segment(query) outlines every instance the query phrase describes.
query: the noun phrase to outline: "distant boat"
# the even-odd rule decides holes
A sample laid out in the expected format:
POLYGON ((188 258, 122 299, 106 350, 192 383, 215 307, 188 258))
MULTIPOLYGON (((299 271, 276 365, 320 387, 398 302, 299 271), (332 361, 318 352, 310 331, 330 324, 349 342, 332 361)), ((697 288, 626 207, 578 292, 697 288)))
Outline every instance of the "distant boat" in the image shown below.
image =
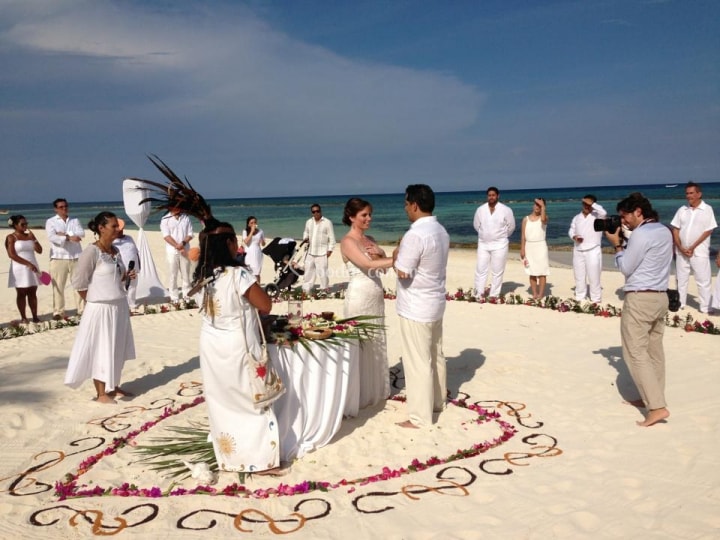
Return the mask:
POLYGON ((9 214, 9 210, 4 209, 0 209, 0 215, 5 215, 9 214))
POLYGON ((673 188, 678 186, 678 184, 666 184, 665 187, 668 188, 673 188))

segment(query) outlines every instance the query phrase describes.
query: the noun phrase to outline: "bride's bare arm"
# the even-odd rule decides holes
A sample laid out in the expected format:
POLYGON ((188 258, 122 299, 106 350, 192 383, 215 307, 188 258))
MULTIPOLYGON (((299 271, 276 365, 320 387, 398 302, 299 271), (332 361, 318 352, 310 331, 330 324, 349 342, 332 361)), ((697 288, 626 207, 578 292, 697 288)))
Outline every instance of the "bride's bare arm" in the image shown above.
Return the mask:
POLYGON ((361 247, 359 243, 355 239, 345 236, 341 242, 341 252, 344 260, 349 260, 357 267, 365 272, 371 269, 385 269, 392 267, 392 258, 383 256, 378 258, 372 259, 365 249, 361 247))

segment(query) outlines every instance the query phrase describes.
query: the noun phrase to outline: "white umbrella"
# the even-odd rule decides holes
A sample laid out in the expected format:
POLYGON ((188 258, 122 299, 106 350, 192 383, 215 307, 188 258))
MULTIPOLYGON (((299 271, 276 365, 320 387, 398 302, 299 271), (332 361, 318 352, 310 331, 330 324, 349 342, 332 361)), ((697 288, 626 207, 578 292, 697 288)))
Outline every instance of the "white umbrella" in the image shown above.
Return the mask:
POLYGON ((138 248, 140 263, 140 268, 137 278, 137 300, 153 298, 163 298, 167 296, 166 290, 158 276, 152 255, 143 228, 151 212, 151 202, 140 203, 144 199, 151 196, 151 192, 140 181, 126 178, 123 182, 123 196, 125 212, 132 221, 138 226, 139 230, 136 243, 138 248))

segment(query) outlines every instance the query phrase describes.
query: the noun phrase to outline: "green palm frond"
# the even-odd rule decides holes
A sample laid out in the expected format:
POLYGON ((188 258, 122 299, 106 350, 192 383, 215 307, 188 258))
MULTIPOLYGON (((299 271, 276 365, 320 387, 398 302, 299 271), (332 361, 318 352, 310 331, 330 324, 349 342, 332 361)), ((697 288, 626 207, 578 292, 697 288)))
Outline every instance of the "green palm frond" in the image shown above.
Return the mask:
POLYGON ((172 478, 186 478, 191 475, 183 461, 184 460, 192 463, 203 462, 207 463, 211 471, 218 472, 218 467, 214 453, 212 444, 208 439, 208 428, 199 426, 170 426, 165 429, 176 435, 164 437, 156 437, 149 440, 157 444, 133 447, 134 452, 143 456, 138 462, 149 462, 151 470, 160 472, 172 478))

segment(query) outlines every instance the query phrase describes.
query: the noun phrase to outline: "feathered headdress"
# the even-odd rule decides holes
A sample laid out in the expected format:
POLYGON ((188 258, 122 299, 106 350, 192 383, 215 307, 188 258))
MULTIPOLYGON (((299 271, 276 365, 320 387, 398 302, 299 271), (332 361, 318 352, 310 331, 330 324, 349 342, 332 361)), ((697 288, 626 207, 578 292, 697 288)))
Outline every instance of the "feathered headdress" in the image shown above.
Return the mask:
POLYGON ((168 210, 175 208, 198 219, 207 226, 208 221, 213 220, 210 206, 200 194, 194 190, 188 179, 182 180, 156 155, 151 155, 147 157, 153 164, 168 180, 167 184, 139 178, 130 179, 143 183, 145 188, 153 192, 155 196, 145 198, 140 203, 150 202, 152 207, 155 211, 168 210))
MULTIPOLYGON (((146 179, 136 178, 130 178, 144 185, 140 189, 147 189, 152 192, 154 196, 144 198, 139 204, 150 202, 153 210, 158 211, 177 209, 200 220, 204 224, 204 229, 200 234, 201 250, 206 241, 206 231, 210 231, 220 224, 212 215, 210 206, 205 200, 192 186, 187 178, 183 181, 157 155, 149 155, 148 158, 153 164, 169 181, 165 184, 146 179)), ((201 260, 193 287, 187 294, 192 297, 204 287, 215 279, 214 269, 206 267, 205 260, 201 260)), ((212 304, 212 299, 206 290, 202 304, 206 306, 212 304)))

